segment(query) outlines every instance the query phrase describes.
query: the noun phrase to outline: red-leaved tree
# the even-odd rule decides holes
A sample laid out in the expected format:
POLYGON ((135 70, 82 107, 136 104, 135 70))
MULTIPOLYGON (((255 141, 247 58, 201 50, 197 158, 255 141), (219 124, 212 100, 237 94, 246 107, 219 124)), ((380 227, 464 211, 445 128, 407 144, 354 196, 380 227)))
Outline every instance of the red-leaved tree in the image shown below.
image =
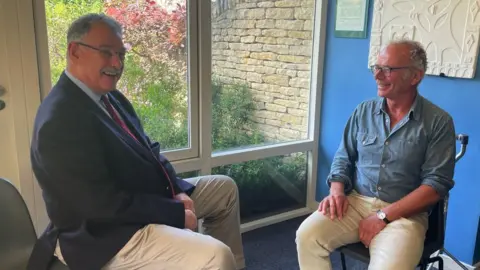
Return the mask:
POLYGON ((142 57, 142 65, 149 65, 161 63, 167 65, 180 71, 184 71, 186 61, 185 57, 186 49, 186 35, 187 31, 186 26, 186 9, 185 5, 177 4, 173 10, 168 11, 166 7, 159 6, 154 0, 112 0, 105 4, 105 10, 108 15, 116 19, 124 27, 124 41, 130 52, 142 57))

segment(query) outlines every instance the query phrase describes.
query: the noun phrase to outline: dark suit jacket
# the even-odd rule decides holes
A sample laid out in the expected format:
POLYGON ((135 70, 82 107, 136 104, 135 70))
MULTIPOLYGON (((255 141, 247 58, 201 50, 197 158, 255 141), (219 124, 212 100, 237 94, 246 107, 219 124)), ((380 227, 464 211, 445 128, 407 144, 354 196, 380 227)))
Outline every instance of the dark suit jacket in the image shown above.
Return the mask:
POLYGON ((138 143, 117 124, 88 96, 65 75, 64 73, 40 106, 35 121, 31 151, 31 159, 34 173, 43 191, 43 195, 51 223, 38 241, 30 258, 29 269, 44 270, 51 259, 58 238, 63 256, 70 269, 99 269, 109 261, 129 240, 136 231, 148 224, 163 224, 184 229, 184 207, 182 203, 174 199, 165 172, 169 175, 176 193, 185 192, 190 195, 194 187, 177 176, 173 168, 166 158, 159 154, 160 145, 152 142, 145 134, 138 118, 128 100, 118 91, 109 92, 110 100, 142 145, 138 143), (160 162, 166 170, 161 169, 160 162))

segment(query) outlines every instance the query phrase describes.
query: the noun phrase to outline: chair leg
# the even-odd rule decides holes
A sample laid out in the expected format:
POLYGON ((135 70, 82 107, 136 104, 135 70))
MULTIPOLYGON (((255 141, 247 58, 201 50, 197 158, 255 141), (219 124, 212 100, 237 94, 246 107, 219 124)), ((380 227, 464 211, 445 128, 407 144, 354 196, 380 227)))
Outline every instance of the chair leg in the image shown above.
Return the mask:
POLYGON ((439 257, 438 263, 439 265, 439 269, 437 270, 444 270, 444 263, 443 258, 439 257))
POLYGON ((426 270, 428 265, 428 261, 424 260, 422 260, 420 264, 420 270, 426 270))
POLYGON ((342 266, 342 270, 347 270, 346 265, 345 256, 341 251, 340 253, 342 266))
POLYGON ((425 260, 426 261, 422 261, 421 266, 421 270, 426 270, 428 265, 431 264, 435 264, 433 263, 438 262, 438 270, 444 270, 444 265, 443 258, 438 256, 437 257, 433 257, 425 260))

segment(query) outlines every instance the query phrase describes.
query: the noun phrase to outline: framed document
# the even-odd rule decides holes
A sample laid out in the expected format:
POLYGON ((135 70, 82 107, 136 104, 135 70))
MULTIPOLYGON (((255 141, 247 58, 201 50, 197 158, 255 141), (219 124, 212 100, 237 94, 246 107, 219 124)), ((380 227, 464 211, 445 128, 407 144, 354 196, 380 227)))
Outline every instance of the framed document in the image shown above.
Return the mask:
POLYGON ((368 8, 369 0, 337 0, 336 2, 335 33, 335 37, 354 38, 366 38, 367 31, 368 17, 368 8))

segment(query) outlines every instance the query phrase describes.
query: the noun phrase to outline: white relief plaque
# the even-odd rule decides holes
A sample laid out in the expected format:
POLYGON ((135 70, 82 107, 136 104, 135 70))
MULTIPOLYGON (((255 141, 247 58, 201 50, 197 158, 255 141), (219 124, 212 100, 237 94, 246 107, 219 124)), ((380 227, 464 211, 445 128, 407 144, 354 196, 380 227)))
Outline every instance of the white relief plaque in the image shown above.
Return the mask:
POLYGON ((426 73, 432 75, 438 75, 442 73, 450 77, 473 78, 475 74, 478 52, 480 25, 480 0, 374 0, 374 6, 370 44, 370 49, 368 62, 369 66, 375 64, 380 48, 393 39, 408 38, 421 42, 427 51, 428 61, 428 68, 426 73))

